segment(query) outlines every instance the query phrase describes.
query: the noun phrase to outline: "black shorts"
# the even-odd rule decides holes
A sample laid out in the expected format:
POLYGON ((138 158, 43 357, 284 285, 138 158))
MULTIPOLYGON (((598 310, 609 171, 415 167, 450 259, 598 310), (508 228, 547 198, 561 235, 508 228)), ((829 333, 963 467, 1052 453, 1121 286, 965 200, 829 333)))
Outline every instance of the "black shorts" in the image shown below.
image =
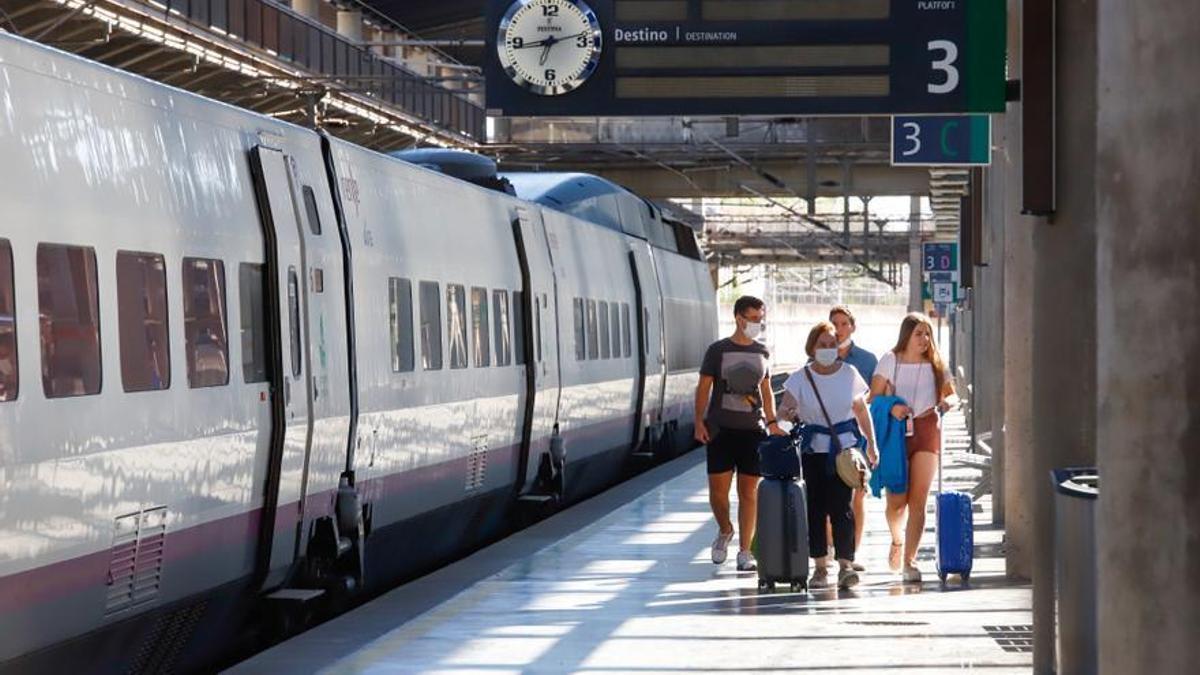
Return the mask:
POLYGON ((739 474, 751 476, 760 476, 758 446, 766 437, 766 433, 757 429, 747 430, 726 428, 720 430, 707 446, 707 474, 716 474, 728 472, 736 469, 739 474))

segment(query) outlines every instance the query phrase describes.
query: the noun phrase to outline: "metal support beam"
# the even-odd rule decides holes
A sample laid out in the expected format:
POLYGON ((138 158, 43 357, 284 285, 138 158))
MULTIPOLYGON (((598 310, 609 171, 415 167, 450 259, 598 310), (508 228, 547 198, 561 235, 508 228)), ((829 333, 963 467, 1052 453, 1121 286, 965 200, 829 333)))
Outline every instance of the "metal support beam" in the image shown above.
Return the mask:
MULTIPOLYGON (((470 47, 484 47, 486 42, 482 39, 402 39, 398 40, 363 41, 361 44, 368 46, 393 47, 411 47, 440 48, 449 47, 453 48, 470 47)), ((434 63, 436 68, 442 65, 434 63)))
POLYGON ((852 182, 851 175, 851 166, 849 160, 843 158, 842 163, 842 182, 843 204, 843 233, 848 243, 850 234, 850 202, 852 182))

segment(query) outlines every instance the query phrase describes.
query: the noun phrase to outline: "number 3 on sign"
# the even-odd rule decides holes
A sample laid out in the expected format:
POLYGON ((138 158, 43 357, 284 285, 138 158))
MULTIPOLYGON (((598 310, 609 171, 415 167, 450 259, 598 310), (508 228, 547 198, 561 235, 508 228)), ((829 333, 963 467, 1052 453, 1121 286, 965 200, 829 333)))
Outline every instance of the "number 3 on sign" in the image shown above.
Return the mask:
POLYGON ((901 156, 911 156, 920 152, 922 144, 920 138, 921 126, 915 122, 905 122, 902 126, 907 132, 903 140, 911 142, 911 149, 902 152, 901 156))
POLYGON ((932 60, 932 68, 945 74, 945 81, 939 84, 930 82, 927 86, 928 92, 934 94, 945 94, 954 91, 957 87, 959 80, 959 73, 957 68, 954 64, 958 55, 958 49, 955 43, 949 40, 933 40, 928 43, 928 50, 932 52, 939 51, 943 52, 943 58, 932 60))

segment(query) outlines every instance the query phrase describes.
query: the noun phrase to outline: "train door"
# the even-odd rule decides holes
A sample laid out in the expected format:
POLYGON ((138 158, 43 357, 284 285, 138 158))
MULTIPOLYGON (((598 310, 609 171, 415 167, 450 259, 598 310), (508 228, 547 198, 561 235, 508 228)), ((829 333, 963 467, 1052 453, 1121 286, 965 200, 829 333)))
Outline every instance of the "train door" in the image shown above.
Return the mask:
POLYGON ((267 245, 267 300, 264 304, 274 359, 272 389, 272 444, 267 466, 258 558, 258 571, 264 589, 285 583, 291 565, 294 561, 301 531, 304 473, 312 437, 312 393, 305 363, 306 343, 307 287, 303 229, 292 184, 290 161, 279 149, 258 145, 251 153, 260 213, 267 245))
POLYGON ((656 262, 649 244, 641 240, 631 240, 631 264, 636 283, 639 306, 636 321, 641 366, 639 370, 642 376, 641 409, 640 419, 636 423, 634 444, 641 445, 646 428, 656 428, 661 419, 666 373, 662 318, 662 296, 656 262))
POLYGON ((536 485, 544 456, 548 455, 557 423, 560 392, 559 342, 557 334, 558 300, 553 257, 557 244, 538 211, 519 208, 515 210, 513 222, 524 282, 521 300, 520 317, 526 328, 527 390, 532 398, 526 400, 524 433, 518 460, 517 483, 523 494, 536 485))

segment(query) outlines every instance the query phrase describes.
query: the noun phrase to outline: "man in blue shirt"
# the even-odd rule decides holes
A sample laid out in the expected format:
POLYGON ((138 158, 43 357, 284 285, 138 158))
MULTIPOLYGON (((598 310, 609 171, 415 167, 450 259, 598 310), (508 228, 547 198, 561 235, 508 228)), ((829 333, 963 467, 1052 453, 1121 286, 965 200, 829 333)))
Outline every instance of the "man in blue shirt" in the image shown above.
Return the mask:
POLYGON ((852 338, 856 328, 855 318, 849 308, 839 305, 831 309, 829 315, 830 322, 834 324, 839 342, 839 358, 844 362, 854 366, 865 381, 870 383, 877 365, 877 358, 870 352, 854 344, 852 338))
MULTIPOLYGON (((838 342, 838 355, 840 360, 853 366, 859 373, 865 382, 870 383, 877 365, 877 359, 871 352, 854 344, 852 338, 856 328, 855 317, 848 307, 840 305, 832 308, 829 313, 829 320, 834 325, 838 342)), ((865 519, 865 490, 854 490, 852 503, 855 520, 855 542, 857 551, 861 544, 865 519)), ((856 570, 863 571, 862 565, 856 562, 854 566, 856 570)))

